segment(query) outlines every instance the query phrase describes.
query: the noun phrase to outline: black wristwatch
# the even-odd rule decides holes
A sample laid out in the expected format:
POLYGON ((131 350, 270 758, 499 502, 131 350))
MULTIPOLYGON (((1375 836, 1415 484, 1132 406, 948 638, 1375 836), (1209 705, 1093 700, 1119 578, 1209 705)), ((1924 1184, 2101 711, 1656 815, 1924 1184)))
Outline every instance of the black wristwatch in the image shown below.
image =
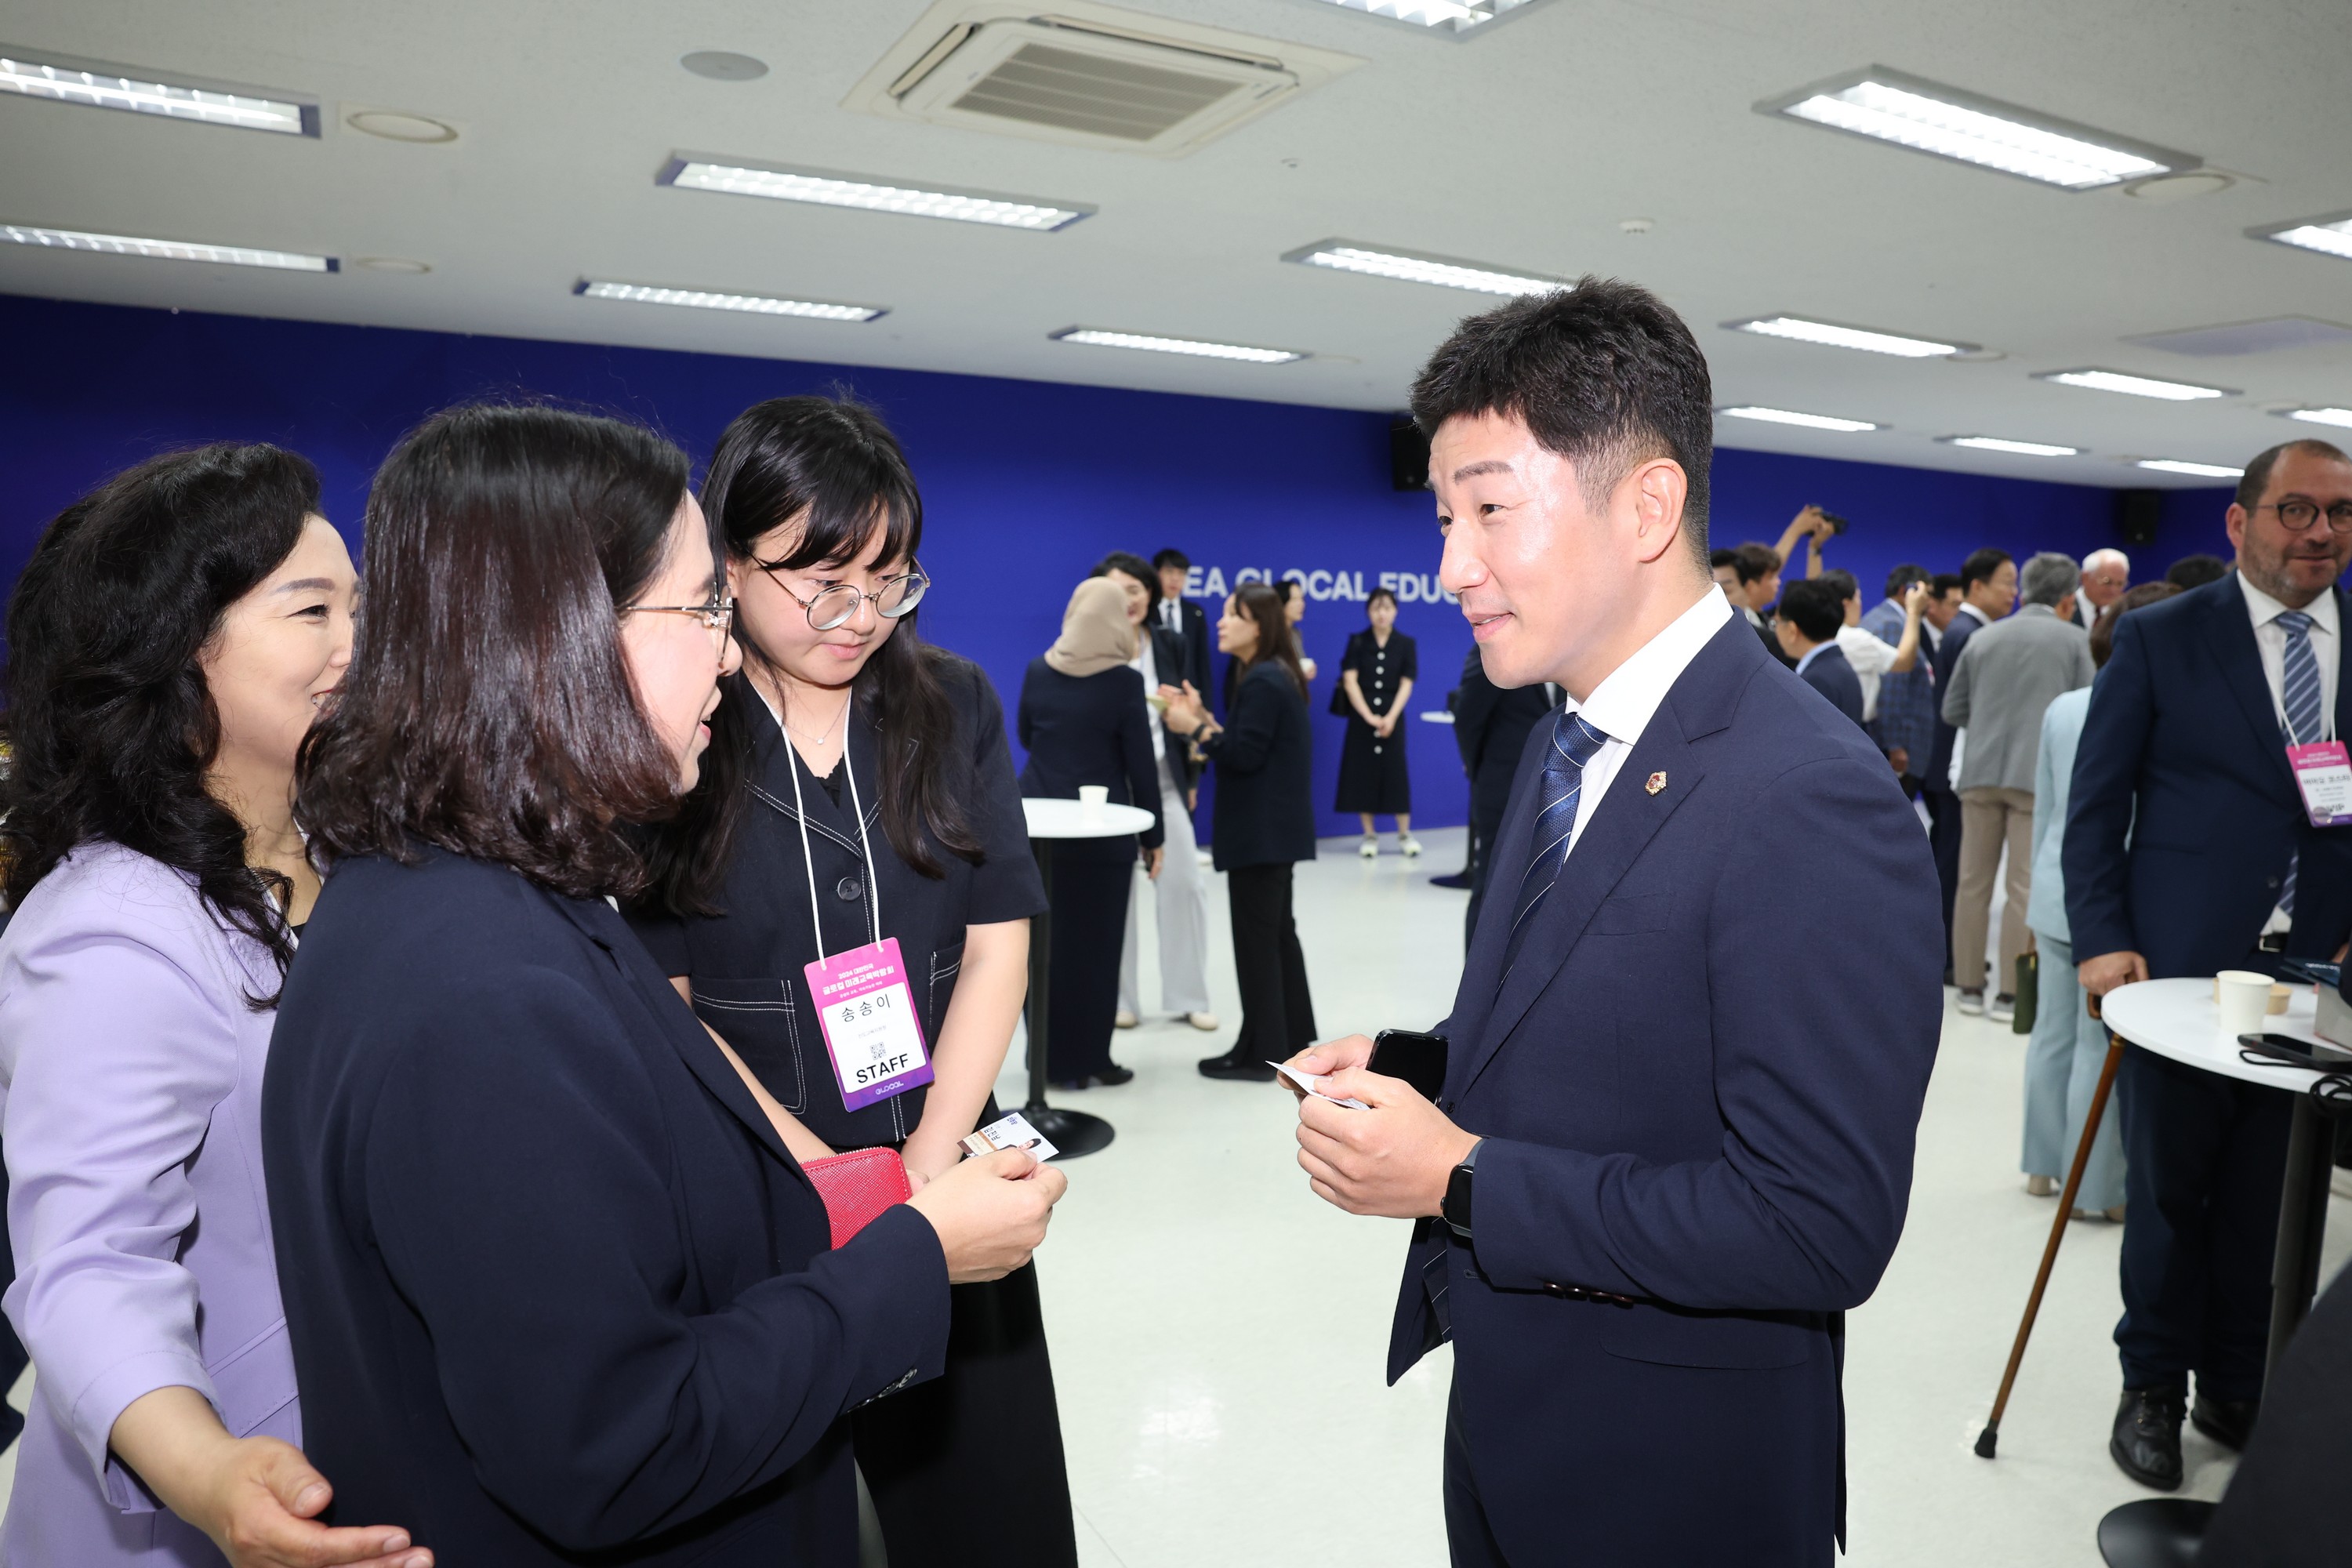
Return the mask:
POLYGON ((1441 1217, 1456 1235, 1468 1238, 1472 1234, 1473 1186, 1475 1163, 1483 1139, 1466 1153, 1462 1162, 1453 1168, 1441 1205, 1441 1217))

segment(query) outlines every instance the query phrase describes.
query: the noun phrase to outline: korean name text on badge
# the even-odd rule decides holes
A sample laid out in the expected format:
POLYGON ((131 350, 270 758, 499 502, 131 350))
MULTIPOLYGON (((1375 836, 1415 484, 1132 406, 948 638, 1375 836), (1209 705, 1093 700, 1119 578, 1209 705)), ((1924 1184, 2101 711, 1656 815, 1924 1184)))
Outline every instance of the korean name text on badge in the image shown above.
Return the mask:
POLYGON ((2317 827, 2352 825, 2352 755, 2343 741, 2334 741, 2287 746, 2287 755, 2311 823, 2317 827))
POLYGON ((807 964, 804 970, 846 1110, 854 1111, 932 1081, 934 1074, 903 968, 898 939, 891 937, 807 964))

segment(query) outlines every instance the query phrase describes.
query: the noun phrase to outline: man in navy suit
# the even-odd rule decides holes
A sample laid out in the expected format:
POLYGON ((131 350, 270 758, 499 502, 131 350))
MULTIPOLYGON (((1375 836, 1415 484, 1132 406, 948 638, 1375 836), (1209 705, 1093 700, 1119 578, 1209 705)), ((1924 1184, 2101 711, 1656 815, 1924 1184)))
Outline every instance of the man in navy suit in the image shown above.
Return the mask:
MULTIPOLYGON (((1958 731, 1942 718, 1939 705, 1968 640, 1974 631, 2009 615, 2017 596, 2018 574, 2012 556, 1996 548, 1983 547, 1969 554, 1960 571, 1961 602, 1942 630, 1932 661, 1937 711, 1933 744, 1922 790, 1930 816, 1930 841, 1938 879, 1948 953, 1950 947, 1962 837, 1962 813, 1950 767, 1958 731)), ((1952 973, 1947 963, 1947 982, 1952 973)))
POLYGON ((1792 662, 1797 676, 1867 732, 1860 677, 1834 638, 1843 621, 1843 602, 1836 588, 1824 579, 1808 579, 1790 584, 1783 593, 1774 631, 1784 656, 1792 662))
POLYGON ((1157 626, 1181 638, 1182 648, 1181 681, 1171 678, 1170 684, 1192 683, 1197 691, 1210 690, 1210 652, 1214 644, 1202 605, 1184 596, 1192 563, 1182 552, 1168 547, 1158 552, 1152 562, 1162 593, 1152 612, 1157 626))
MULTIPOLYGON (((2352 737, 2352 683, 2344 655, 2352 606, 2337 581, 2352 558, 2352 459, 2326 442, 2302 439, 2266 450, 2248 463, 2225 523, 2237 553, 2236 573, 2119 619, 2112 656, 2095 683, 2072 777, 2062 865, 2080 981, 2093 998, 2129 982, 2249 968, 2274 973, 2280 957, 2336 958, 2352 931, 2352 826, 2313 826, 2287 758, 2286 746, 2352 737)), ((2182 1480, 2179 1435, 2190 1373, 2196 1375, 2195 1425, 2224 1445, 2242 1447, 2257 1414, 2266 1358, 2273 1263, 2291 1105, 2287 1093, 2205 1073, 2131 1047, 2117 1075, 2127 1166, 2121 1281, 2126 1312, 2116 1331, 2125 1385, 2109 1447, 2119 1467, 2145 1484, 2168 1490, 2182 1480)))
POLYGON ((1640 287, 1587 277, 1571 290, 1519 300, 1466 321, 1424 369, 1413 392, 1445 540, 1442 572, 1498 686, 1558 682, 1566 706, 1532 732, 1493 852, 1491 885, 1449 1020, 1447 1073, 1436 1102, 1366 1067, 1371 1043, 1360 1035, 1310 1049, 1294 1063, 1369 1109, 1302 1099, 1298 1156, 1315 1192, 1346 1211, 1415 1219, 1388 1364, 1391 1382, 1441 1341, 1455 1345, 1444 1488, 1455 1565, 1564 1563, 1828 1565, 1842 1522, 1842 1313, 1870 1296, 1898 1239, 1941 1010, 1934 869, 1916 820, 1870 740, 1769 655, 1710 579, 1705 531, 1712 405, 1706 361, 1679 317, 1640 287))

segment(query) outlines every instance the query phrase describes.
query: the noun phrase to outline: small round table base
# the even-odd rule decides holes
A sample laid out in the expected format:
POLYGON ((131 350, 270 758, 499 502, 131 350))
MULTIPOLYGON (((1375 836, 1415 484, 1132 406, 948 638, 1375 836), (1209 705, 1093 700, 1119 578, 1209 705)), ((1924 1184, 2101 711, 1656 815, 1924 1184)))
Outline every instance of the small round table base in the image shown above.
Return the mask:
POLYGON ((1055 1108, 1038 1102, 1024 1107, 1023 1114, 1035 1130, 1057 1148, 1057 1158, 1065 1160, 1096 1152, 1110 1145, 1116 1134, 1113 1126, 1104 1119, 1081 1111, 1055 1108))

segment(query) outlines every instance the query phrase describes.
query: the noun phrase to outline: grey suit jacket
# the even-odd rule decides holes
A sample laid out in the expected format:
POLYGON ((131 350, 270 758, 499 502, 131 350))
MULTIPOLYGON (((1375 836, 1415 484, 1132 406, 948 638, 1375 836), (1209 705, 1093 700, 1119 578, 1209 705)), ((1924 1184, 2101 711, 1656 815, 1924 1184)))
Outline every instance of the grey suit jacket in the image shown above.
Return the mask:
POLYGON ((2063 692, 2091 685, 2095 672, 2085 633, 2079 626, 2059 619, 2049 606, 2028 605, 2010 618, 1978 630, 1966 643, 1941 700, 1945 721, 1969 731, 1956 791, 1989 786, 2032 791, 2042 719, 2051 701, 2063 692))

